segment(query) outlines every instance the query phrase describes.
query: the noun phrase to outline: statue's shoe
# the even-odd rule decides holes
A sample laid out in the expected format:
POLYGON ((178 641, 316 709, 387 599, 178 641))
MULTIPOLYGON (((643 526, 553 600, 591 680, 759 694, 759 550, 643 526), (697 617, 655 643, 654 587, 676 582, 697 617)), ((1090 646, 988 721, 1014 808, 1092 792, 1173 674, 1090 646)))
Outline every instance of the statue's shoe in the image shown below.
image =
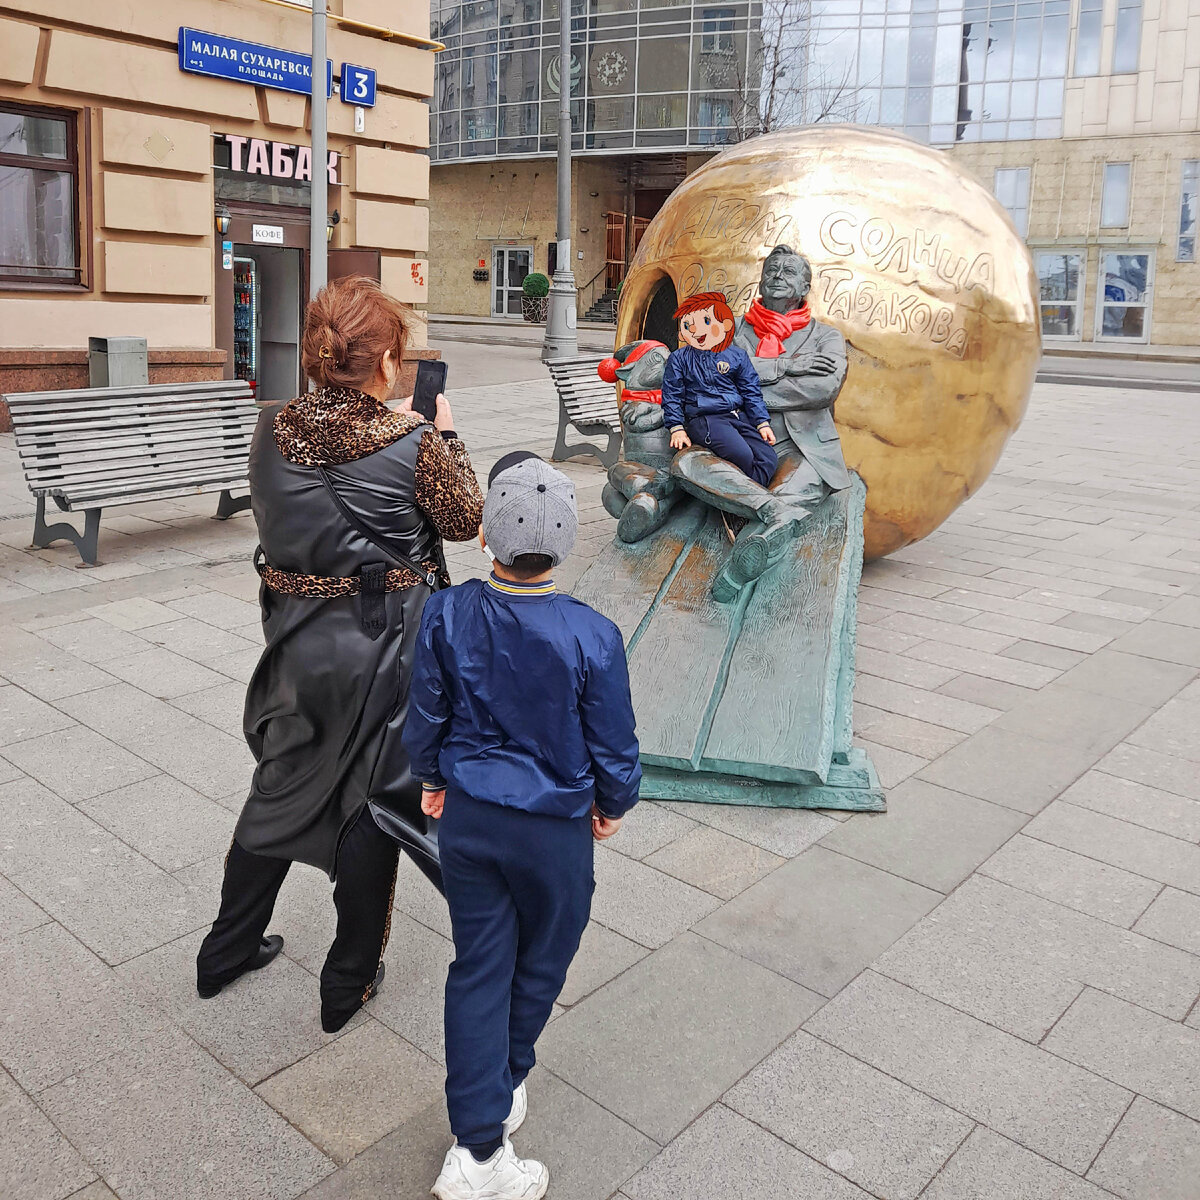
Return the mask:
POLYGON ((606 483, 603 488, 601 498, 603 506, 609 515, 619 520, 627 504, 625 496, 615 487, 610 483, 606 483))
POLYGON ((619 518, 617 528, 617 535, 620 540, 627 543, 638 542, 657 530, 665 523, 670 511, 670 505, 643 492, 639 493, 629 500, 619 518))
POLYGON ((781 557, 791 540, 799 534, 802 522, 810 511, 799 506, 774 505, 762 514, 768 518, 757 528, 743 531, 733 546, 728 560, 714 581, 712 593, 717 602, 727 602, 735 598, 742 588, 762 575, 770 565, 781 557))

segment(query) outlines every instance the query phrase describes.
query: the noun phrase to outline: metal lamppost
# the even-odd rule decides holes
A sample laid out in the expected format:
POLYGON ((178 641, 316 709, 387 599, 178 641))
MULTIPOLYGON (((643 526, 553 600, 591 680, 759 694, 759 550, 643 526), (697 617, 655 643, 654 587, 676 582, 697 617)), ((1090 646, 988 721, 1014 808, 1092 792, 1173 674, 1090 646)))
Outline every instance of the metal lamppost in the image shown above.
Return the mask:
POLYGON ((576 287, 571 265, 571 191, 572 187, 571 56, 571 0, 559 0, 560 29, 559 110, 557 157, 557 259, 548 299, 546 331, 541 357, 542 362, 578 355, 577 334, 576 287))
POLYGON ((311 299, 327 283, 327 162, 327 103, 326 0, 312 0, 311 135, 310 240, 309 293, 311 299))

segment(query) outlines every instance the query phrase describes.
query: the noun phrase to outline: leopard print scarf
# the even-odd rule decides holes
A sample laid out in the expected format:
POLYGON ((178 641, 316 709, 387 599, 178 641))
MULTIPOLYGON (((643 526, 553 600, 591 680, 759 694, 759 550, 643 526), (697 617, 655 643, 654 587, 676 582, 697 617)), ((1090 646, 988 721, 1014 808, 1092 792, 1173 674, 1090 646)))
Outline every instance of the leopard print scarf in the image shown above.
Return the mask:
POLYGON ((290 401, 279 410, 274 421, 274 436, 281 455, 289 461, 302 466, 329 466, 358 460, 387 446, 419 428, 425 422, 420 415, 412 412, 395 412, 376 399, 354 388, 322 387, 290 401))

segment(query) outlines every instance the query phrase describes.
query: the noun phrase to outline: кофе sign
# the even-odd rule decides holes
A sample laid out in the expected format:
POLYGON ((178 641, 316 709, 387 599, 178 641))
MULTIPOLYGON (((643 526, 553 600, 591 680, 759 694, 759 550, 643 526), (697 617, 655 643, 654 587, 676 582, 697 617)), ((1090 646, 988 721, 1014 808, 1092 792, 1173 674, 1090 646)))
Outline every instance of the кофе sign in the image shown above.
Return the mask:
MULTIPOLYGON (((301 182, 312 181, 312 153, 310 147, 236 135, 216 134, 218 166, 226 166, 222 160, 227 152, 229 170, 245 174, 266 176, 275 179, 301 182)), ((339 185, 339 153, 329 150, 327 167, 328 181, 330 185, 339 185)))

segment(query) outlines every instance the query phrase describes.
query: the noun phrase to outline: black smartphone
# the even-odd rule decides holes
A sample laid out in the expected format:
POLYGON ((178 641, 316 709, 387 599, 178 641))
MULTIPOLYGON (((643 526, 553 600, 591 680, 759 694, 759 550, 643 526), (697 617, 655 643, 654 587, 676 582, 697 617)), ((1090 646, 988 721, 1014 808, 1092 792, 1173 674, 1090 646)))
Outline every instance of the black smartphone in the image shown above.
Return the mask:
POLYGON ((418 365, 413 397, 412 409, 431 423, 436 415, 436 399, 439 393, 444 393, 447 375, 447 365, 444 361, 421 360, 418 365))

